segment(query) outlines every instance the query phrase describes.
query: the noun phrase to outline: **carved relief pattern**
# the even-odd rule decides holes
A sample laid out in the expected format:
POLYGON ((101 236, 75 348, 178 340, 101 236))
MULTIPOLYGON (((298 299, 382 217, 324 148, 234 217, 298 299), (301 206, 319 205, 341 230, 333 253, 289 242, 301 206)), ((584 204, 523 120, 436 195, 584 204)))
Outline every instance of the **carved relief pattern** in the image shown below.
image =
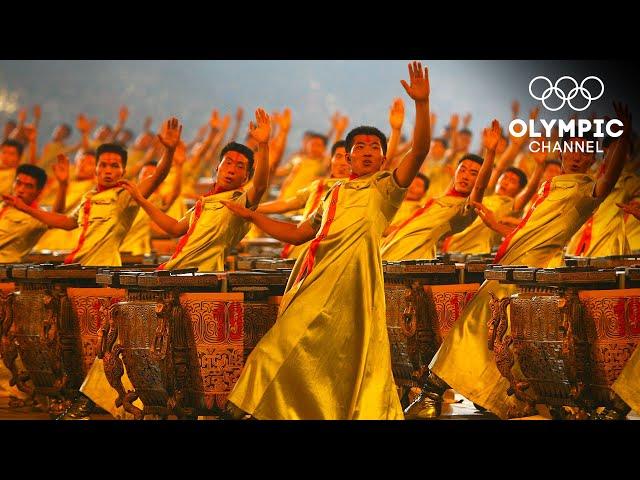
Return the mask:
POLYGON ((439 346, 460 316, 465 307, 473 298, 477 292, 479 286, 463 285, 455 286, 454 290, 449 286, 441 287, 435 286, 429 287, 425 287, 430 305, 430 315, 436 319, 436 329, 438 344, 439 346))

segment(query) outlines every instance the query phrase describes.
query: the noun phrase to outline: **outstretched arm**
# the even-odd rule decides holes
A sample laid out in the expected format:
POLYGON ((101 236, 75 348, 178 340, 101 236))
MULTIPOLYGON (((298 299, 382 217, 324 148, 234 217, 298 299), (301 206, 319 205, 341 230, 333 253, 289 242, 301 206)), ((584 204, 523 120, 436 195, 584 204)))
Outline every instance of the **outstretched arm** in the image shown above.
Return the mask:
POLYGON ((604 174, 597 180, 594 190, 594 196, 603 201, 614 187, 624 166, 624 162, 629 152, 631 143, 632 119, 628 106, 620 103, 614 102, 614 108, 618 118, 623 124, 623 132, 621 136, 611 144, 607 152, 606 165, 604 174))
POLYGON ((498 121, 494 119, 490 128, 484 129, 483 134, 483 144, 485 148, 485 156, 481 167, 479 171, 472 191, 470 195, 470 202, 481 202, 490 179, 492 169, 495 156, 495 152, 497 144, 500 138, 500 126, 498 121))
POLYGON ((487 227, 495 231, 503 236, 507 236, 512 231, 514 227, 500 223, 495 216, 494 212, 490 210, 485 206, 479 202, 472 201, 471 203, 475 210, 478 215, 487 227))
POLYGON ((255 224, 261 230, 280 241, 296 245, 301 245, 315 237, 316 232, 311 225, 310 219, 297 225, 293 223, 283 222, 275 220, 233 202, 227 201, 220 201, 235 214, 255 224))
POLYGON ((155 173, 141 181, 138 187, 141 195, 145 198, 149 197, 168 175, 172 162, 175 150, 180 140, 182 126, 177 118, 171 117, 164 122, 158 138, 165 148, 165 152, 162 158, 158 164, 155 173))
POLYGON ((57 191, 52 210, 56 213, 63 213, 66 208, 66 195, 68 187, 69 169, 69 160, 67 156, 63 154, 57 154, 57 163, 53 165, 54 173, 58 183, 58 191, 57 191))
POLYGON ((420 62, 413 62, 409 67, 410 84, 403 80, 401 82, 407 93, 415 102, 416 116, 411 149, 407 153, 394 171, 394 177, 399 186, 404 187, 408 187, 416 176, 429 150, 431 130, 430 128, 429 99, 430 90, 428 74, 428 70, 425 66, 424 71, 420 62))
POLYGON ((38 208, 32 207, 25 204, 20 197, 6 195, 2 195, 2 198, 5 203, 14 207, 24 212, 42 222, 50 227, 71 230, 78 227, 78 224, 76 220, 66 215, 52 212, 47 212, 38 208))
POLYGON ((304 207, 305 201, 297 196, 296 196, 283 200, 276 200, 260 204, 256 210, 258 213, 269 214, 274 214, 285 213, 291 211, 297 210, 304 207))
POLYGON ((526 206, 538 189, 544 172, 545 164, 545 160, 548 155, 544 152, 539 152, 533 155, 536 162, 536 166, 531 178, 529 178, 526 186, 522 192, 516 196, 514 203, 513 210, 517 212, 521 211, 526 206))
POLYGON ((249 205, 254 205, 258 203, 266 190, 269 182, 269 148, 268 144, 271 131, 271 123, 268 115, 265 110, 258 108, 255 113, 255 122, 250 122, 249 133, 254 140, 258 143, 258 150, 255 156, 255 169, 251 188, 247 192, 247 197, 249 205))
POLYGON ((170 235, 175 237, 183 235, 188 231, 189 223, 187 218, 179 221, 167 215, 160 209, 143 196, 137 187, 128 180, 122 180, 117 184, 129 192, 134 200, 140 205, 149 216, 159 227, 170 235))
POLYGON ((394 167, 394 157, 396 157, 402 127, 404 120, 404 103, 401 98, 395 98, 389 113, 389 120, 391 131, 387 146, 386 159, 380 170, 388 170, 394 167))

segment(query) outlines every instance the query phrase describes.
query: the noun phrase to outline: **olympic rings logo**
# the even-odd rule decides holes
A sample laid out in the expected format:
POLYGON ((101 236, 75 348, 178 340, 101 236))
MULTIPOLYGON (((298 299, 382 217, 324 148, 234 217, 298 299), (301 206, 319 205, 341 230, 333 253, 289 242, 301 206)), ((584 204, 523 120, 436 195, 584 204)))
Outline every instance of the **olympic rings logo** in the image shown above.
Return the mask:
POLYGON ((579 85, 575 79, 569 76, 562 76, 553 84, 546 76, 537 76, 531 80, 529 87, 529 91, 532 97, 537 100, 542 101, 543 106, 550 111, 557 111, 561 109, 568 103, 571 108, 576 111, 583 111, 590 107, 591 102, 601 98, 604 93, 604 84, 597 76, 588 76, 579 85), (590 80, 596 80, 600 85, 600 91, 597 96, 592 96, 591 92, 585 87, 585 83, 590 80), (544 90, 540 96, 534 94, 533 87, 538 80, 542 80, 548 84, 548 87, 544 90), (554 94, 563 102, 557 107, 549 107, 545 101, 554 94), (558 85, 564 80, 570 80, 575 86, 566 94, 558 85), (584 107, 576 107, 571 101, 579 94, 588 102, 584 107))

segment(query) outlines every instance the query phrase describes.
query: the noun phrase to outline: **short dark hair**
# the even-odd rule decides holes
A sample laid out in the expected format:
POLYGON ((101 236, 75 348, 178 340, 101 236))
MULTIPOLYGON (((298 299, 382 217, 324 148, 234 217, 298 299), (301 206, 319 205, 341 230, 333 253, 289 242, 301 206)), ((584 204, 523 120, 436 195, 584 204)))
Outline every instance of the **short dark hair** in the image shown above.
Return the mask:
POLYGON ((386 155, 387 149, 387 139, 384 133, 378 129, 374 127, 368 126, 360 126, 351 130, 347 135, 345 139, 345 147, 347 152, 351 152, 356 135, 372 135, 378 137, 380 140, 382 149, 384 155, 386 155))
POLYGON ((150 166, 157 167, 158 163, 157 161, 153 160, 149 160, 143 164, 143 167, 150 166))
POLYGON ((420 173, 417 173, 416 178, 420 179, 422 180, 424 184, 425 192, 428 191, 430 185, 430 181, 428 177, 422 173, 418 172, 420 173))
POLYGON ((340 140, 336 142, 335 142, 331 148, 331 157, 333 157, 334 156, 337 149, 342 147, 346 149, 346 143, 344 140, 340 140))
POLYGON ((443 137, 437 137, 432 140, 435 142, 440 142, 446 150, 448 147, 448 141, 443 137))
POLYGON ((121 158, 123 169, 126 167, 127 163, 128 154, 126 149, 116 143, 103 143, 97 148, 96 153, 96 158, 99 160, 100 155, 104 153, 114 153, 118 154, 121 158))
POLYGON ((2 142, 1 146, 8 146, 16 148, 19 157, 21 157, 24 149, 24 145, 20 142, 14 139, 7 139, 2 142))
POLYGON ((525 187, 528 181, 528 179, 526 173, 519 168, 511 166, 505 169, 504 173, 510 172, 513 173, 518 176, 519 180, 519 184, 521 188, 525 187))
POLYGON ((66 129, 67 133, 67 137, 71 135, 72 131, 72 126, 67 123, 63 123, 59 125, 65 129, 66 129))
POLYGON ((322 140, 326 148, 327 143, 328 145, 328 140, 327 136, 324 135, 319 133, 314 132, 310 132, 308 136, 309 136, 309 139, 314 138, 318 138, 322 140))
POLYGON ((468 134, 469 136, 473 136, 473 132, 469 129, 467 128, 463 128, 457 133, 462 134, 468 134))
POLYGON ((465 154, 458 162, 459 166, 463 161, 468 160, 475 162, 481 165, 483 164, 483 158, 475 154, 467 153, 469 154, 465 154))
POLYGON ((47 175, 45 171, 41 168, 37 166, 30 164, 22 164, 17 167, 16 171, 16 175, 21 174, 27 175, 35 179, 37 185, 37 189, 40 190, 44 187, 47 181, 47 175))
POLYGON ((227 152, 234 151, 243 155, 248 159, 249 173, 249 179, 253 176, 254 170, 254 151, 245 145, 235 142, 230 142, 223 148, 221 152, 219 158, 221 162, 223 158, 227 152))

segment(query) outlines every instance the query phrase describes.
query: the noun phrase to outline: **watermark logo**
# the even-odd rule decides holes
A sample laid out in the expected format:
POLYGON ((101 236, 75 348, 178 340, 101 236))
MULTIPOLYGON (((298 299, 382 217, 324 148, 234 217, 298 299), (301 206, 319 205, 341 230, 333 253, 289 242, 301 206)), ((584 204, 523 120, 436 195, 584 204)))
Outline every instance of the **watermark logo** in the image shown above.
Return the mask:
MULTIPOLYGON (((529 147, 530 152, 568 152, 601 153, 601 146, 599 140, 607 135, 611 137, 619 137, 623 131, 623 123, 617 119, 608 120, 595 118, 587 119, 572 118, 568 121, 562 118, 540 119, 541 130, 537 124, 534 116, 527 121, 516 118, 509 125, 509 131, 512 136, 519 137, 527 136, 530 138, 529 147), (574 139, 582 138, 584 141, 563 141, 562 137, 574 139), (551 142, 556 133, 558 140, 551 142), (588 135, 593 140, 585 140, 588 135)), ((545 76, 535 76, 529 83, 529 92, 532 97, 541 102, 548 111, 555 112, 560 110, 568 104, 575 112, 582 112, 588 109, 592 103, 602 97, 605 89, 603 81, 594 75, 585 77, 580 84, 572 76, 563 76, 557 79, 555 83, 545 76)))
POLYGON ((530 81, 529 86, 529 92, 532 98, 541 101, 544 107, 550 111, 557 111, 565 107, 567 103, 575 111, 581 112, 589 108, 592 102, 601 98, 604 93, 604 84, 601 79, 595 76, 589 76, 582 80, 580 84, 571 76, 562 76, 553 85, 550 79, 544 76, 537 76, 530 81), (550 106, 547 102, 552 96, 562 101, 558 106, 550 106), (580 103, 585 103, 585 106, 576 106, 572 101, 579 95, 582 100, 580 103), (574 86, 567 92, 561 88, 563 81, 566 85, 567 82, 574 86), (540 94, 535 93, 540 91, 540 84, 544 88, 540 94))

